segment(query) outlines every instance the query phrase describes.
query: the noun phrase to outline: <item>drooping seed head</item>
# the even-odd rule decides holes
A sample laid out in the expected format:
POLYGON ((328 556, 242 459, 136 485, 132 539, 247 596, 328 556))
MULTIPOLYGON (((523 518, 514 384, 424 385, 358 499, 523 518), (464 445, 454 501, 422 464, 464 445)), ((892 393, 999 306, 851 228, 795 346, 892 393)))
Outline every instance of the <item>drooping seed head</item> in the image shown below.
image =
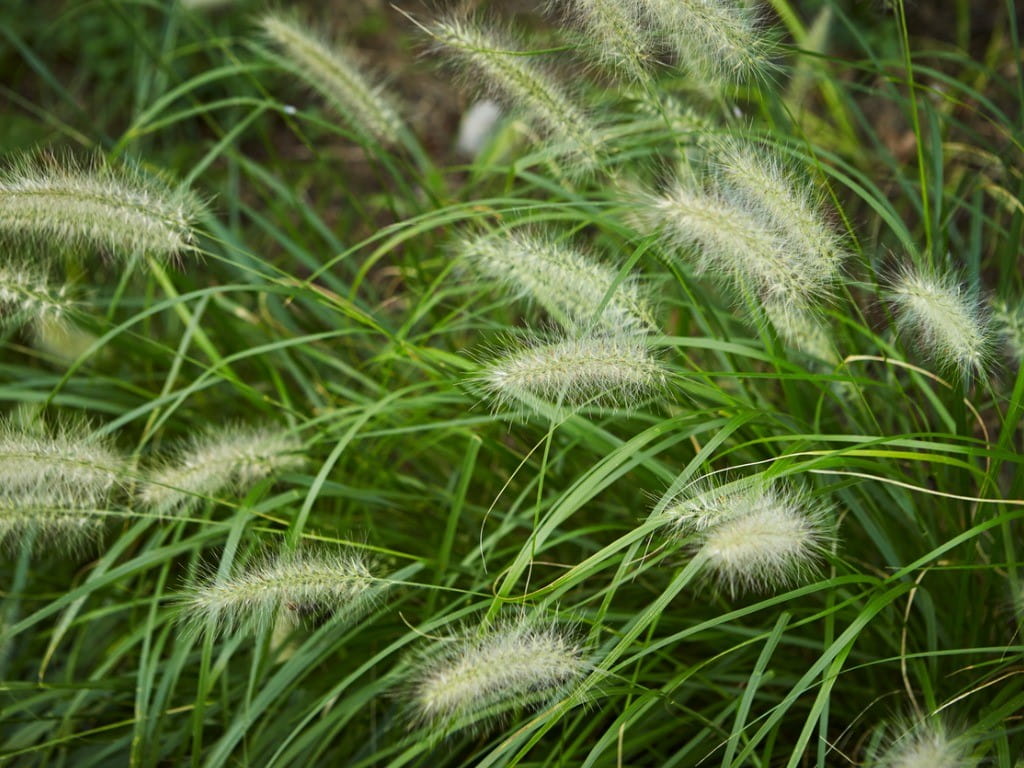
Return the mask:
POLYGON ((242 492, 264 478, 285 472, 301 469, 305 464, 301 442, 295 435, 273 427, 228 426, 213 430, 192 439, 176 452, 176 458, 151 471, 139 495, 139 502, 158 514, 187 513, 207 499, 227 491, 242 492))
POLYGON ((700 490, 690 498, 682 498, 666 510, 667 519, 681 533, 694 535, 696 555, 704 559, 706 573, 733 595, 746 591, 766 591, 797 583, 813 572, 829 537, 826 522, 828 508, 810 499, 807 494, 781 485, 747 482, 719 488, 711 487, 700 490))
POLYGON ((586 53, 604 67, 631 80, 640 81, 647 77, 647 68, 652 57, 655 43, 651 28, 644 17, 639 0, 549 0, 549 5, 561 11, 565 19, 581 32, 581 45, 586 53))
POLYGON ((25 323, 36 324, 44 322, 58 322, 73 308, 73 303, 67 293, 66 287, 55 288, 51 286, 45 274, 40 270, 30 267, 11 264, 0 267, 0 324, 7 326, 17 326, 25 323))
POLYGON ((571 336, 549 343, 538 341, 530 345, 520 347, 486 365, 478 376, 479 383, 498 406, 517 405, 531 406, 539 401, 570 409, 592 407, 634 407, 641 401, 667 384, 668 372, 651 353, 644 338, 636 334, 571 336))
POLYGON ((182 618, 196 631, 209 630, 227 635, 235 631, 258 632, 271 628, 283 616, 296 622, 306 618, 342 617, 351 618, 365 609, 382 581, 372 573, 370 562, 358 550, 330 551, 299 550, 255 557, 244 563, 231 575, 222 579, 212 577, 188 590, 181 599, 182 618))
POLYGON ((124 255, 143 254, 161 258, 196 250, 197 236, 194 225, 204 208, 198 197, 183 187, 175 187, 130 165, 110 166, 98 158, 89 165, 42 154, 14 161, 0 176, 0 235, 27 239, 58 248, 87 247, 124 255))
POLYGON ((417 661, 410 689, 411 703, 417 719, 424 723, 451 729, 495 719, 511 709, 541 706, 563 697, 587 670, 581 645, 571 632, 557 626, 520 618, 439 641, 417 661))
POLYGON ((997 330, 1011 356, 1019 363, 1024 360, 1024 303, 1011 304, 1005 301, 997 301, 992 304, 993 319, 997 330))
POLYGON ((388 144, 397 142, 403 129, 403 123, 393 97, 385 92, 381 86, 374 83, 356 62, 352 53, 339 46, 328 43, 320 33, 280 13, 272 13, 263 17, 259 23, 265 35, 283 52, 283 57, 274 59, 317 93, 361 135, 388 144))
POLYGON ((652 313, 636 281, 628 277, 617 285, 617 270, 600 263, 581 251, 536 232, 522 231, 505 231, 492 235, 466 236, 456 246, 461 263, 483 278, 500 282, 520 296, 536 301, 565 327, 591 327, 605 332, 640 331, 653 326, 652 313), (598 313, 605 298, 610 292, 610 297, 598 313))
POLYGON ((765 77, 771 70, 770 56, 772 48, 765 30, 758 18, 755 4, 740 0, 638 0, 649 19, 660 31, 661 37, 677 57, 678 64, 694 78, 711 83, 741 81, 750 77, 765 77))
POLYGON ((766 316, 780 337, 787 345, 804 353, 834 365, 839 363, 834 341, 830 336, 827 327, 818 315, 801 307, 779 302, 768 302, 763 307, 766 316))
POLYGON ((906 269, 895 280, 887 295, 897 313, 897 326, 901 335, 911 340, 915 349, 920 349, 927 358, 944 369, 955 371, 965 383, 974 374, 981 374, 990 355, 991 343, 990 321, 984 316, 979 300, 969 292, 950 274, 906 269))
POLYGON ((586 173, 599 165, 603 153, 598 135, 591 128, 595 121, 568 96, 564 87, 528 56, 516 50, 516 46, 496 33, 470 21, 454 18, 435 22, 423 28, 457 63, 483 79, 485 90, 518 107, 534 128, 547 137, 550 152, 567 160, 567 168, 575 173, 586 173))
POLYGON ((867 762, 868 768, 970 768, 979 761, 969 756, 971 745, 970 740, 952 735, 946 725, 935 717, 915 724, 898 726, 899 733, 884 750, 870 758, 867 762))

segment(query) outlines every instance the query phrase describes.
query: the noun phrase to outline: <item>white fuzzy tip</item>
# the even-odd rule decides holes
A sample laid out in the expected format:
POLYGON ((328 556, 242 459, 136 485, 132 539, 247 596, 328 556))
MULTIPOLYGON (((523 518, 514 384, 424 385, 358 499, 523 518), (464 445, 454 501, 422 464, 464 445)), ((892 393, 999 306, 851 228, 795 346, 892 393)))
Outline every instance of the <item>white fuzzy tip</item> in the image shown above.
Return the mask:
POLYGON ((644 399, 667 384, 668 374, 661 364, 651 353, 643 337, 632 334, 607 336, 600 335, 568 338, 552 343, 539 343, 521 348, 487 365, 477 378, 487 393, 499 406, 514 405, 534 406, 538 401, 571 409, 591 407, 635 407, 644 399))
POLYGON ((909 345, 921 350, 926 357, 944 369, 955 371, 965 383, 974 374, 982 374, 991 349, 991 332, 988 319, 984 316, 979 300, 973 296, 951 275, 925 272, 908 269, 899 276, 887 293, 896 310, 898 329, 909 345))
POLYGON ((570 633, 558 627, 520 619, 475 632, 471 632, 440 642, 420 660, 411 691, 416 716, 422 722, 454 728, 498 717, 507 709, 544 705, 564 695, 586 670, 581 646, 570 633))
POLYGON ((285 472, 301 469, 305 464, 300 438, 282 430, 270 427, 229 426, 195 438, 177 451, 177 459, 151 471, 139 495, 140 502, 158 514, 186 513, 207 499, 225 491, 242 492, 264 478, 285 472))
POLYGON ((970 768, 978 762, 968 757, 969 742, 961 738, 952 737, 944 725, 937 721, 930 721, 920 723, 907 729, 883 752, 872 760, 867 761, 870 768, 970 768))
POLYGON ((273 627, 283 616, 293 623, 305 618, 315 619, 342 615, 351 616, 363 609, 378 582, 365 558, 359 551, 340 552, 287 552, 261 557, 244 564, 232 575, 222 579, 214 578, 195 588, 182 599, 183 618, 196 630, 209 630, 226 634, 236 630, 257 632, 273 627))
POLYGON ((682 534, 694 535, 698 556, 704 558, 706 572, 732 595, 745 591, 763 592, 798 583, 814 571, 827 539, 827 508, 812 501, 805 493, 780 486, 749 482, 704 489, 674 503, 665 512, 667 520, 682 534))

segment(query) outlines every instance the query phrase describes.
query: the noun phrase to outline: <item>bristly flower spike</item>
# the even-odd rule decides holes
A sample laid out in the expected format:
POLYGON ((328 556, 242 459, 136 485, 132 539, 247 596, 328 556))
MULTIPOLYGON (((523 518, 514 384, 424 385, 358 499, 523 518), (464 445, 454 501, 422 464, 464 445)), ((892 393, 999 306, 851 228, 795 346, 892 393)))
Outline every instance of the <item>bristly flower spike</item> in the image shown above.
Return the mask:
POLYGON ((260 22, 263 32, 284 53, 283 58, 275 58, 278 62, 324 98, 328 104, 360 134, 386 144, 397 142, 403 130, 403 123, 393 97, 387 94, 381 86, 375 85, 355 62, 351 53, 337 46, 328 44, 318 33, 281 14, 274 13, 264 16, 260 22))
POLYGON ((220 634, 229 634, 235 631, 258 632, 271 628, 282 616, 296 624, 305 619, 336 617, 352 618, 368 606, 382 581, 374 575, 365 556, 357 550, 334 552, 326 550, 299 550, 255 557, 236 568, 234 574, 222 579, 214 577, 186 592, 180 600, 183 620, 195 631, 211 630, 220 634))
POLYGON ((971 768, 979 762, 969 756, 971 741, 962 737, 952 735, 947 727, 937 718, 930 719, 900 728, 902 733, 892 741, 888 747, 867 761, 868 768, 971 768))
POLYGON ((0 267, 0 325, 13 326, 29 323, 38 326, 44 323, 60 322, 73 307, 73 303, 67 295, 67 287, 53 288, 42 271, 28 266, 7 265, 0 267))
POLYGON ((299 438, 283 430, 271 427, 229 426, 214 430, 193 439, 177 451, 177 459, 150 472, 139 496, 139 502, 158 514, 175 514, 188 512, 207 499, 226 491, 242 492, 262 479, 280 473, 301 469, 306 464, 299 438))
POLYGON ((965 384, 973 375, 983 373, 991 351, 991 323, 983 313, 980 301, 972 295, 951 274, 907 268, 895 279, 888 292, 888 297, 896 309, 898 330, 903 336, 913 339, 913 347, 922 349, 926 357, 944 369, 955 371, 965 384))
POLYGON ((182 187, 174 187, 129 165, 111 166, 98 158, 88 165, 41 154, 17 160, 0 174, 0 233, 60 247, 93 247, 107 252, 126 255, 141 254, 163 259, 196 249, 197 237, 194 224, 203 211, 203 204, 193 193, 182 187))
POLYGON ((439 641, 416 662, 410 693, 415 718, 422 723, 449 730, 495 720, 511 709, 542 706, 563 697, 588 669, 581 645, 571 631, 553 624, 521 617, 511 621, 503 621, 487 628, 465 631, 458 636, 439 641))
POLYGON ((493 32, 468 21, 453 18, 422 27, 432 38, 453 54, 455 61, 478 73, 493 92, 519 107, 536 128, 547 135, 552 152, 572 163, 571 169, 578 173, 590 171, 600 163, 602 154, 600 140, 590 128, 594 121, 566 95, 564 87, 555 81, 547 72, 493 32))
POLYGON ((498 281, 520 296, 531 299, 540 305, 565 327, 590 327, 607 332, 640 331, 653 327, 652 313, 635 280, 628 278, 617 285, 601 312, 596 312, 617 281, 617 271, 596 261, 588 255, 570 245, 560 243, 551 237, 528 231, 503 231, 499 233, 465 237, 458 241, 456 249, 460 262, 484 278, 498 281))
POLYGON ((666 522, 674 527, 679 535, 692 536, 695 557, 702 558, 702 570, 734 596, 743 591, 763 592, 798 583, 814 571, 829 538, 827 527, 828 507, 812 500, 806 493, 777 484, 750 481, 721 487, 708 486, 681 498, 665 510, 666 522))
POLYGON ((723 81, 738 81, 751 76, 764 75, 771 67, 769 56, 771 48, 764 31, 759 24, 754 5, 743 0, 639 0, 649 19, 657 27, 668 46, 677 54, 679 64, 694 76, 714 84, 723 81))
POLYGON ((634 407, 642 400, 665 386, 668 381, 668 372, 651 353, 644 337, 635 333, 570 336, 551 342, 538 341, 518 348, 484 366, 476 380, 499 407, 514 405, 531 407, 540 402, 570 409, 593 407, 634 407))
POLYGON ((643 16, 639 0, 549 0, 549 5, 561 10, 566 20, 580 30, 582 47, 591 57, 610 70, 635 81, 644 80, 647 76, 647 65, 652 55, 654 44, 647 21, 643 16))

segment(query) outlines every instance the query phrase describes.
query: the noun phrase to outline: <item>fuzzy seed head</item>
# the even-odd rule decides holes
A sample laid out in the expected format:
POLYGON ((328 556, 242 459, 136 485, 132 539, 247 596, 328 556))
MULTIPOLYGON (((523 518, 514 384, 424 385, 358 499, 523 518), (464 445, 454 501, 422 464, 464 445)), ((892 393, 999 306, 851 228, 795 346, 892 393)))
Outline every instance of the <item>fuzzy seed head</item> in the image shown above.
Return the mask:
POLYGON ((572 163, 571 168, 580 174, 591 170, 601 162, 601 144, 597 135, 590 127, 593 123, 586 113, 569 98, 563 86, 532 60, 516 51, 515 46, 484 27, 456 18, 436 22, 425 28, 428 34, 453 56, 454 61, 481 77, 489 91, 520 108, 534 127, 548 137, 552 152, 572 163))
POLYGON ((765 314, 780 337, 788 345, 804 353, 834 365, 839 363, 839 357, 835 349, 835 344, 821 318, 813 313, 789 304, 770 302, 764 306, 765 314))
POLYGON ((342 615, 350 617, 362 611, 372 599, 373 591, 380 583, 365 557, 356 550, 337 552, 299 550, 254 558, 236 570, 235 574, 223 579, 212 578, 192 589, 181 601, 183 619, 195 630, 212 629, 218 633, 229 634, 235 631, 258 632, 271 628, 283 616, 291 620, 342 615))
POLYGON ((776 485, 749 482, 720 487, 709 487, 677 502, 666 510, 667 519, 680 533, 695 535, 697 555, 704 557, 708 574, 734 596, 743 591, 766 591, 797 583, 813 571, 828 536, 826 530, 827 509, 811 501, 804 493, 776 485))
POLYGON ((966 740, 952 736, 940 721, 934 720, 919 723, 904 731, 884 752, 868 762, 869 768, 970 768, 978 762, 968 756, 970 743, 966 740))
POLYGON ((86 166, 44 155, 19 160, 0 174, 0 234, 33 240, 59 247, 89 247, 112 253, 150 255, 156 257, 169 257, 195 250, 197 237, 193 224, 203 211, 203 205, 195 195, 181 187, 173 187, 130 166, 112 167, 98 160, 86 166))
POLYGON ((920 348, 929 359, 943 368, 955 371, 965 383, 974 374, 982 374, 991 348, 991 332, 988 319, 984 317, 979 300, 965 290, 952 275, 917 271, 907 268, 895 281, 889 292, 889 297, 897 313, 897 326, 900 334, 913 340, 913 346, 920 348))
POLYGON ((129 476, 127 461, 107 442, 90 434, 84 424, 68 424, 52 432, 22 427, 5 420, 0 425, 0 544, 13 548, 31 536, 37 543, 72 549, 99 533, 112 509, 112 498, 129 476))
POLYGON ((263 32, 284 55, 276 60, 316 92, 361 135, 388 144, 396 142, 402 133, 403 123, 393 98, 380 86, 373 83, 357 64, 350 52, 326 42, 318 33, 283 15, 274 13, 264 16, 260 22, 263 32))
POLYGON ((151 471, 139 495, 139 502, 158 514, 183 514, 189 512, 206 499, 228 491, 241 493, 263 479, 280 473, 300 470, 306 463, 301 453, 302 445, 297 437, 277 428, 240 426, 221 428, 195 438, 178 450, 176 458, 151 471))
POLYGON ((503 232, 497 235, 484 235, 465 238, 456 246, 461 262, 485 279, 498 281, 518 295, 537 302, 565 327, 591 327, 608 333, 632 329, 640 331, 653 326, 652 313, 636 282, 628 278, 618 285, 600 314, 595 314, 606 295, 615 283, 618 271, 593 260, 582 252, 536 233, 526 232, 503 232))
POLYGON ((653 35, 643 15, 639 0, 552 0, 550 4, 555 7, 562 6, 566 19, 580 30, 585 51, 599 63, 608 69, 634 81, 640 81, 646 78, 648 65, 654 45, 653 35))
POLYGON ((59 322, 72 308, 73 303, 67 295, 65 287, 53 288, 41 271, 25 266, 8 265, 0 267, 0 324, 11 326, 27 323, 59 322))
POLYGON ((525 706, 540 706, 562 697, 586 670, 581 646, 570 633, 554 625, 544 625, 521 619, 441 641, 421 659, 411 689, 412 703, 419 721, 433 725, 454 728, 497 717, 504 711, 525 706))
POLYGON ((1024 304, 1012 305, 1004 301, 997 301, 992 304, 993 316, 998 332, 1011 356, 1018 362, 1024 361, 1024 304))
POLYGON ((771 46, 759 22, 754 5, 742 0, 639 0, 639 4, 660 33, 665 43, 677 55, 679 65, 693 77, 712 83, 739 81, 746 78, 766 75, 771 70, 770 56, 771 46))
POLYGON ((667 372, 649 350, 643 338, 634 334, 571 337, 550 343, 538 343, 520 348, 486 366, 478 378, 487 394, 500 406, 512 404, 528 405, 541 401, 569 408, 634 406, 641 400, 667 384, 667 372))

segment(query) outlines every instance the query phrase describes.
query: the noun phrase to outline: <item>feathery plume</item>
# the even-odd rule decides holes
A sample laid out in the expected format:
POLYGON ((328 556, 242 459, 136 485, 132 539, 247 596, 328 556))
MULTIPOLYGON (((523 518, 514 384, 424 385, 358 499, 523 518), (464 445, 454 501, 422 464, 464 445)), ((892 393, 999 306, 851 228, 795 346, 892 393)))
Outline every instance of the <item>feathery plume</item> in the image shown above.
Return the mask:
POLYGON ((284 58, 274 57, 276 61, 323 97, 330 106, 363 136, 387 144, 396 142, 402 133, 403 123, 393 98, 380 86, 371 83, 367 76, 353 60, 351 52, 329 44, 318 34, 282 14, 272 13, 263 17, 260 22, 263 31, 272 42, 284 52, 284 58))
POLYGON ((582 42, 584 49, 602 65, 635 81, 643 80, 647 73, 647 64, 651 56, 653 41, 643 17, 639 0, 548 0, 551 6, 563 6, 563 16, 583 32, 582 42))
POLYGON ((88 246, 111 252, 168 257, 194 250, 197 237, 193 226, 204 207, 195 195, 183 187, 174 187, 131 166, 112 167, 98 158, 86 167, 69 160, 61 161, 49 155, 40 154, 14 162, 0 174, 0 233, 44 241, 62 247, 88 246))
POLYGON ((306 460, 300 453, 302 445, 296 436, 272 427, 251 427, 239 425, 210 430, 207 434, 195 437, 177 451, 177 459, 151 471, 139 497, 140 502, 158 514, 188 513, 206 499, 224 491, 242 492, 260 480, 278 473, 298 470, 304 466, 306 460))
POLYGON ((594 121, 567 96, 563 88, 539 66, 492 32, 469 22, 453 18, 445 21, 437 21, 423 29, 436 41, 454 54, 456 61, 479 73, 493 92, 520 107, 536 128, 548 135, 555 153, 573 161, 575 170, 582 172, 599 165, 601 153, 598 137, 589 127, 594 121))
POLYGON ((544 624, 522 617, 440 641, 417 661, 410 692, 417 719, 427 724, 453 729, 497 718, 510 709, 542 706, 565 696, 587 669, 582 647, 571 632, 552 624, 544 624))
POLYGON ((710 486, 676 502, 666 509, 666 520, 681 535, 693 535, 696 556, 703 558, 705 571, 734 596, 743 591, 765 591, 797 583, 813 570, 828 536, 826 528, 827 507, 812 501, 805 492, 757 481, 747 481, 720 487, 710 486))
POLYGON ((939 719, 934 718, 900 728, 901 732, 885 750, 869 759, 867 765, 871 768, 972 768, 978 761, 969 757, 970 741, 964 738, 952 736, 945 725, 939 719))
POLYGON ((741 80, 750 76, 764 75, 771 66, 769 59, 771 47, 765 34, 759 23, 753 4, 739 0, 638 0, 648 17, 657 27, 666 43, 677 55, 679 65, 695 76, 714 82, 741 80))
POLYGON ((371 565, 359 550, 347 550, 339 552, 299 550, 255 557, 241 565, 234 574, 222 579, 214 577, 193 589, 181 598, 182 617, 194 630, 201 631, 209 627, 222 635, 238 631, 259 633, 272 627, 283 617, 295 622, 304 618, 353 617, 366 608, 381 580, 372 574, 371 565))
POLYGON ((635 281, 628 278, 618 285, 600 315, 595 314, 605 296, 616 282, 617 271, 597 262, 580 251, 534 232, 504 231, 497 235, 464 236, 457 244, 457 252, 462 262, 487 279, 499 281, 519 295, 536 301, 564 326, 593 327, 610 332, 634 329, 640 331, 653 326, 651 312, 635 281))
POLYGON ((668 373, 651 353, 643 337, 636 334, 569 337, 550 343, 538 342, 521 347, 485 366, 478 377, 478 382, 499 407, 515 403, 529 406, 541 401, 569 408, 632 406, 667 383, 668 373))
POLYGON ((800 307, 778 302, 768 302, 763 308, 768 319, 782 340, 789 346, 833 365, 839 364, 839 357, 826 327, 817 315, 800 307))
POLYGON ((83 423, 74 422, 60 426, 51 434, 41 430, 30 430, 3 419, 0 423, 0 487, 65 489, 88 488, 104 493, 124 484, 130 473, 125 458, 115 451, 108 440, 91 435, 83 423))
POLYGON ((997 326, 1000 335, 1011 355, 1019 362, 1024 361, 1024 304, 1011 305, 1004 301, 997 301, 992 303, 993 319, 997 326))
POLYGON ((825 221, 821 214, 824 200, 821 192, 806 181, 801 181, 793 171, 785 165, 778 155, 764 147, 756 147, 735 138, 721 143, 716 147, 715 156, 717 180, 724 193, 736 207, 755 212, 764 221, 771 222, 785 235, 790 247, 802 255, 806 264, 822 275, 821 281, 826 283, 835 279, 847 255, 841 235, 825 221))
POLYGON ((113 495, 129 476, 127 462, 106 441, 89 434, 84 424, 78 423, 63 426, 51 434, 41 429, 26 428, 5 420, 0 425, 0 544, 12 547, 31 537, 38 543, 72 548, 97 535, 111 511, 113 495))
POLYGON ((10 326, 48 321, 60 321, 73 305, 66 293, 66 286, 56 289, 52 288, 44 274, 40 271, 27 266, 6 265, 0 267, 0 324, 10 326))
POLYGON ((974 373, 982 374, 991 349, 991 333, 989 320, 982 313, 980 301, 965 290, 952 275, 907 268, 896 278, 887 295, 897 311, 897 328, 901 335, 910 337, 929 359, 945 369, 954 370, 965 383, 974 373))

